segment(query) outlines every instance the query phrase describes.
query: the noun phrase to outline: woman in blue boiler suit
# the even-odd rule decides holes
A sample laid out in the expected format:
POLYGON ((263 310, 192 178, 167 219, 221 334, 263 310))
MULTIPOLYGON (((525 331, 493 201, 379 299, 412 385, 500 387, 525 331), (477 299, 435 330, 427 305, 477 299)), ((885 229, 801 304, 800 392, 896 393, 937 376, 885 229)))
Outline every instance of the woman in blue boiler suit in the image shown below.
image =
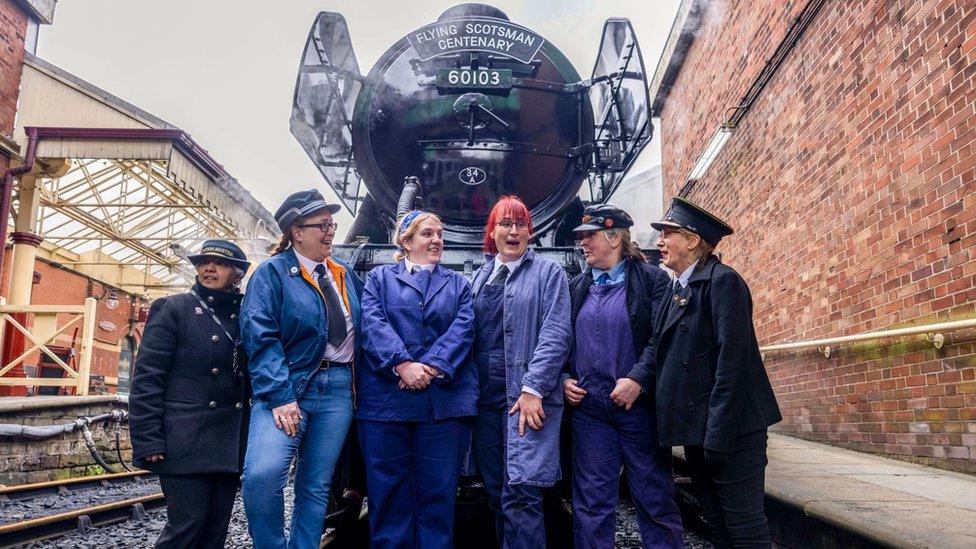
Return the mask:
POLYGON ((364 292, 362 333, 363 363, 358 380, 358 430, 366 467, 372 547, 389 548, 450 548, 453 544, 454 507, 462 456, 470 434, 468 418, 477 414, 478 380, 470 356, 474 333, 474 317, 469 283, 459 274, 438 265, 443 249, 441 220, 432 213, 412 211, 399 222, 396 241, 401 249, 395 256, 399 263, 377 267, 369 273, 364 292))

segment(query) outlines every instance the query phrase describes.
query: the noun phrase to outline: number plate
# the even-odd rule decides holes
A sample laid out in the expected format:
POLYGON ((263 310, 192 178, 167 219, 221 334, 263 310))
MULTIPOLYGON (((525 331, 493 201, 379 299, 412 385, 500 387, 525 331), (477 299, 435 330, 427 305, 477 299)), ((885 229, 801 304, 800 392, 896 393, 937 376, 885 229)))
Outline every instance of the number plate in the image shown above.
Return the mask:
POLYGON ((465 90, 510 90, 512 86, 512 71, 508 69, 480 69, 476 70, 466 69, 439 69, 436 76, 436 87, 442 91, 465 90))

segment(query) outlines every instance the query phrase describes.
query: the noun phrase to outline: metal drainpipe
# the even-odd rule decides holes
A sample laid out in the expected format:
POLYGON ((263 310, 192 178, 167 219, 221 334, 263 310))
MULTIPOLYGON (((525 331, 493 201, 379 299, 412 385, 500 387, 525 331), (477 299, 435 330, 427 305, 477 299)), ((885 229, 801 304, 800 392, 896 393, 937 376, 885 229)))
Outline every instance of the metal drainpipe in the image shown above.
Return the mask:
POLYGON ((36 149, 38 138, 37 128, 26 128, 25 132, 28 138, 28 142, 23 165, 8 169, 4 174, 0 188, 0 235, 0 274, 4 265, 5 251, 12 198, 13 182, 14 178, 29 172, 34 168, 36 149))

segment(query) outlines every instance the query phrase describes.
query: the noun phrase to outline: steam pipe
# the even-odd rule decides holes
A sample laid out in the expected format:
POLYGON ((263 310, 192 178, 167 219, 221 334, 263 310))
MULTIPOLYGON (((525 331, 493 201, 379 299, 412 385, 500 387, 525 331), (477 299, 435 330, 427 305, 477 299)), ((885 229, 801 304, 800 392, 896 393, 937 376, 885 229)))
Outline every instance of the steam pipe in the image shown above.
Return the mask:
POLYGON ((404 185, 399 198, 396 213, 396 219, 399 220, 407 213, 414 209, 416 201, 421 198, 421 186, 419 178, 412 176, 407 176, 404 181, 404 185))
POLYGON ((3 268, 6 243, 12 196, 14 178, 29 172, 33 169, 36 157, 36 150, 38 139, 38 133, 36 128, 25 128, 28 140, 24 161, 21 166, 8 169, 4 174, 0 188, 0 273, 3 268))

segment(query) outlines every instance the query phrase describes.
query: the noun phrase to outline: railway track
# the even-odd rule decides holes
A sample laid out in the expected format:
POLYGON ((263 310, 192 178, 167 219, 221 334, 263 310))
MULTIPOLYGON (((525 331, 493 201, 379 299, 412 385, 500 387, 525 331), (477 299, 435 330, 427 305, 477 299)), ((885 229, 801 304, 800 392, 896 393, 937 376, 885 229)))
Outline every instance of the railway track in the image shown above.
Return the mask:
MULTIPOLYGON (((147 511, 164 506, 165 502, 162 492, 94 505, 0 525, 0 548, 14 547, 32 542, 40 541, 91 528, 143 517, 147 511)), ((92 476, 0 488, 0 499, 11 501, 24 501, 52 495, 70 496, 71 493, 94 488, 144 481, 155 476, 145 470, 123 473, 92 476)))

